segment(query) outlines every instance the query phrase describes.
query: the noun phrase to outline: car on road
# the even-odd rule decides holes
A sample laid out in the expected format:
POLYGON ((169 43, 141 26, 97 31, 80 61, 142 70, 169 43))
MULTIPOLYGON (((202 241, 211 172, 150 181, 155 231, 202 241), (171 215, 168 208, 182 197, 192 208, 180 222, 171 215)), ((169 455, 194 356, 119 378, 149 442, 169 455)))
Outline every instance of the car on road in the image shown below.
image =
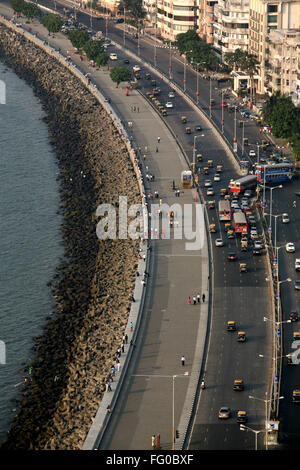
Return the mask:
POLYGON ((298 321, 298 312, 296 311, 291 311, 289 315, 289 319, 293 322, 298 321))
POLYGON ((286 244, 286 252, 293 253, 295 252, 295 244, 291 242, 290 242, 286 244))
POLYGON ((253 248, 252 253, 254 255, 258 255, 259 257, 262 253, 262 249, 260 248, 253 248))
POLYGON ((196 125, 194 128, 194 130, 199 132, 202 131, 202 127, 200 125, 196 125))
POLYGON ((116 53, 111 53, 109 56, 110 60, 117 60, 118 58, 116 53))
POLYGON ((127 59, 124 59, 123 62, 124 64, 128 64, 131 62, 127 59))
POLYGON ((213 196, 214 194, 214 190, 211 188, 208 189, 206 194, 208 195, 206 196, 213 196))
POLYGON ((106 48, 112 45, 111 44, 111 43, 107 41, 106 40, 103 44, 103 47, 106 48))
POLYGON ((235 261, 237 260, 237 256, 235 252, 229 252, 227 257, 228 261, 235 261))
POLYGON ((296 290, 300 290, 300 280, 296 280, 294 286, 296 290))
POLYGON ((300 259, 298 258, 296 258, 295 261, 295 269, 296 271, 300 271, 300 259))
POLYGON ((244 196, 248 198, 252 196, 252 191, 251 190, 247 190, 244 192, 244 196))
POLYGON ((205 179, 204 186, 207 187, 211 187, 212 185, 211 180, 207 179, 206 181, 205 179))
POLYGON ((221 102, 221 107, 228 107, 228 103, 226 102, 221 102))
POLYGON ((175 93, 172 91, 171 90, 168 94, 168 97, 171 98, 175 98, 175 93))
POLYGON ((298 191, 296 191, 295 194, 296 196, 300 197, 300 190, 298 191))
POLYGON ((235 391, 243 391, 244 389, 244 384, 243 380, 239 379, 235 379, 237 380, 234 380, 233 389, 235 391))
POLYGON ((257 249, 262 249, 263 247, 262 241, 258 240, 255 240, 254 244, 254 248, 257 249))
POLYGON ((256 155, 256 153, 252 148, 249 152, 249 156, 251 157, 255 157, 256 155))
POLYGON ((283 213, 282 216, 282 223, 289 223, 290 221, 289 217, 287 213, 283 213))
POLYGON ((214 180, 215 182, 219 182, 221 179, 220 175, 218 173, 214 175, 214 180))
POLYGON ((141 70, 140 66, 136 65, 134 65, 133 68, 133 72, 137 72, 141 71, 141 70))
POLYGON ((173 103, 170 101, 168 101, 165 105, 166 108, 173 108, 173 103))
POLYGON ((223 239, 219 238, 218 237, 215 241, 215 245, 216 247, 220 247, 224 246, 224 244, 223 239))
POLYGON ((222 419, 226 419, 230 418, 230 415, 231 411, 229 407, 224 406, 220 408, 218 414, 218 418, 222 419))

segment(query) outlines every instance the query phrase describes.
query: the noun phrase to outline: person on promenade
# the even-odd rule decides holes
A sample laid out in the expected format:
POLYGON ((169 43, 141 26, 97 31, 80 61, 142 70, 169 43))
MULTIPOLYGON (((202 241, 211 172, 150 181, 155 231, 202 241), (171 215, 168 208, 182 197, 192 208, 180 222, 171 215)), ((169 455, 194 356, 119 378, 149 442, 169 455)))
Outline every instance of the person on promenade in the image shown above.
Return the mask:
POLYGON ((151 441, 152 449, 154 450, 156 447, 156 440, 155 435, 152 435, 151 441))
POLYGON ((197 301, 195 295, 193 298, 193 304, 196 305, 197 301))
POLYGON ((200 303, 201 296, 199 295, 201 294, 197 294, 197 302, 200 303))
POLYGON ((203 293, 202 298, 203 304, 205 301, 205 293, 204 295, 203 293))
POLYGON ((185 364, 185 357, 184 354, 181 358, 181 363, 183 367, 185 364))
POLYGON ((160 143, 160 137, 157 137, 157 142, 160 143))
POLYGON ((188 304, 191 305, 191 297, 189 295, 188 300, 188 304))

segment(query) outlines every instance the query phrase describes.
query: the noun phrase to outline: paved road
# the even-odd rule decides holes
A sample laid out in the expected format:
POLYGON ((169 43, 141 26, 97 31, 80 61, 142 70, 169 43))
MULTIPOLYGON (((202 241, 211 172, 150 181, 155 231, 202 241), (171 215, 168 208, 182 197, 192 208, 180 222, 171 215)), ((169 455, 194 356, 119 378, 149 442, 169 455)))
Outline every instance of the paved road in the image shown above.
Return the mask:
MULTIPOLYGON (((249 253, 247 257, 251 274, 242 275, 238 272, 237 265, 233 266, 225 260, 225 255, 232 242, 223 249, 217 248, 215 252, 214 265, 215 270, 212 327, 213 332, 210 342, 210 353, 206 368, 206 375, 210 389, 202 393, 191 441, 191 448, 249 448, 253 447, 253 436, 239 431, 237 426, 231 419, 226 426, 216 419, 218 407, 227 403, 234 411, 242 407, 246 409, 251 416, 250 421, 251 425, 261 425, 264 419, 264 405, 259 401, 249 401, 247 397, 250 392, 259 398, 264 396, 266 379, 271 362, 257 358, 257 364, 253 358, 269 345, 265 326, 262 322, 262 317, 268 308, 267 286, 265 282, 265 274, 263 258, 253 260, 249 253), (228 312, 234 312, 236 321, 250 332, 250 341, 243 345, 237 344, 228 334, 224 334, 224 326, 228 316, 228 312), (238 398, 232 390, 233 379, 244 370, 247 370, 247 377, 243 376, 248 388, 238 398), (249 312, 249 308, 244 307, 249 304, 253 306, 253 311, 249 312)), ((218 163, 223 163, 226 170, 220 183, 214 185, 218 190, 225 185, 234 174, 234 169, 222 150, 218 146, 213 138, 209 138, 209 131, 197 116, 192 113, 187 116, 192 125, 200 123, 203 127, 205 139, 197 138, 197 146, 208 158, 212 158, 218 163)), ((175 108, 170 114, 168 120, 174 130, 180 137, 182 144, 188 152, 191 159, 191 147, 193 143, 193 136, 182 135, 182 126, 178 115, 190 113, 184 103, 177 96, 175 108)), ((136 380, 143 380, 142 386, 154 387, 144 379, 135 379, 132 390, 140 387, 136 380)), ((143 356, 136 370, 147 370, 147 362, 143 356)), ((181 396, 184 385, 179 383, 179 378, 176 382, 176 395, 181 396)), ((128 400, 128 411, 135 402, 137 396, 135 392, 128 400)), ((160 319, 151 319, 155 326, 164 320, 160 319)), ((126 437, 132 441, 138 438, 135 431, 134 436, 126 437)), ((125 428, 129 421, 123 418, 125 428)), ((217 214, 210 214, 210 218, 216 218, 217 214)), ((153 302, 150 297, 149 301, 152 308, 153 302)), ((153 403, 147 404, 151 410, 153 403)), ((159 257, 165 255, 158 252, 159 257)), ((162 289, 162 297, 166 296, 162 289)), ((162 395, 166 401, 166 393, 162 395)))

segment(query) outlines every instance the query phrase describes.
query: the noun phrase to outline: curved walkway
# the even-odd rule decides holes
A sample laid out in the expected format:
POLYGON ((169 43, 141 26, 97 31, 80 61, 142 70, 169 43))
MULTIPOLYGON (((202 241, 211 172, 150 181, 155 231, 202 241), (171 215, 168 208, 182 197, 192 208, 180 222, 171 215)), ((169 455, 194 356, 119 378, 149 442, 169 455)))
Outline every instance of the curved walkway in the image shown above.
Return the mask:
MULTIPOLYGON (((203 243, 202 250, 186 251, 186 239, 174 240, 171 232, 171 239, 158 238, 155 231, 151 242, 153 258, 151 265, 151 277, 147 279, 148 286, 147 299, 142 328, 134 351, 136 355, 141 342, 137 374, 144 375, 140 399, 135 399, 136 391, 130 392, 129 400, 133 400, 134 408, 129 421, 124 415, 120 417, 120 425, 116 434, 116 449, 151 449, 151 434, 161 433, 161 448, 172 448, 172 426, 170 385, 177 375, 185 378, 176 380, 176 413, 174 417, 175 426, 183 440, 200 372, 206 332, 208 305, 207 301, 196 305, 188 305, 186 297, 204 293, 208 299, 208 263, 205 230, 201 225, 203 243), (162 380, 157 387, 147 387, 154 375, 169 377, 167 381, 162 380), (186 357, 185 366, 181 364, 181 355, 186 357), (122 428, 125 423, 127 431, 123 433, 122 428)), ((104 94, 111 97, 113 107, 125 122, 133 122, 131 129, 136 144, 146 156, 144 164, 145 170, 155 174, 155 183, 149 184, 148 191, 159 191, 161 201, 170 205, 176 203, 194 205, 194 195, 192 190, 185 190, 178 200, 171 186, 173 179, 178 184, 180 180, 180 173, 187 165, 174 139, 163 123, 141 96, 135 90, 128 98, 121 88, 116 88, 105 71, 93 72, 94 81, 104 94), (139 112, 131 113, 131 106, 139 107, 139 112), (157 143, 158 134, 161 138, 161 143, 157 143), (159 144, 159 152, 154 151, 159 144)), ((61 34, 50 41, 65 54, 70 54, 70 44, 61 34)), ((97 415, 97 420, 103 421, 107 415, 105 404, 108 399, 111 404, 112 392, 107 392, 97 415)), ((90 71, 88 65, 80 63, 78 56, 72 55, 73 62, 85 72, 90 71)), ((85 448, 94 448, 97 438, 86 442, 85 448)), ((32 24, 32 32, 41 31, 41 25, 32 24)), ((192 229, 192 220, 185 218, 185 225, 192 229)), ((179 440, 177 447, 182 447, 179 440)), ((49 40, 46 34, 45 39, 49 40)))

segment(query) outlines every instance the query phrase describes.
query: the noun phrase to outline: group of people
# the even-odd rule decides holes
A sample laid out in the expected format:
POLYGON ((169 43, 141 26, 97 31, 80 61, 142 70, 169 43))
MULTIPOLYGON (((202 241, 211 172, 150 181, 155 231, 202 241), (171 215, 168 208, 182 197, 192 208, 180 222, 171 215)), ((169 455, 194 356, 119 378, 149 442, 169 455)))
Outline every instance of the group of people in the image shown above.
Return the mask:
POLYGON ((106 387, 106 391, 110 392, 111 390, 112 392, 111 384, 113 381, 113 377, 115 377, 116 373, 116 372, 120 372, 121 365, 120 362, 120 358, 122 353, 125 353, 125 344, 128 344, 128 336, 129 335, 125 334, 123 336, 121 345, 118 348, 116 352, 116 356, 114 362, 113 366, 112 364, 111 372, 107 379, 106 387))
MULTIPOLYGON (((199 304, 201 302, 201 298, 200 294, 198 294, 192 298, 189 295, 188 300, 188 304, 191 305, 192 303, 192 301, 194 305, 199 304)), ((205 300, 205 295, 203 292, 202 297, 202 301, 204 304, 205 300)))

